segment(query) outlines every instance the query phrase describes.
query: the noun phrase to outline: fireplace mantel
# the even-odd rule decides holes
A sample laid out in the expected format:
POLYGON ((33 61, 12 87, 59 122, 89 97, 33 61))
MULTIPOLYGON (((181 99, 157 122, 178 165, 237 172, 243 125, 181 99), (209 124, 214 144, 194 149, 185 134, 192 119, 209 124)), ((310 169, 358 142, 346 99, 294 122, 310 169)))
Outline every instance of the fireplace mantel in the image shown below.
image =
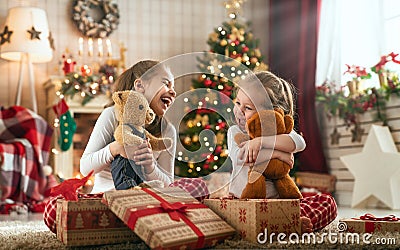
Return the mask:
MULTIPOLYGON (((79 174, 79 160, 82 154, 97 118, 104 108, 104 106, 110 102, 110 98, 106 95, 96 95, 96 97, 84 105, 81 104, 82 100, 79 95, 75 95, 74 98, 67 97, 66 99, 69 109, 77 124, 77 130, 73 138, 73 142, 70 148, 66 151, 57 150, 58 153, 51 152, 49 164, 53 169, 54 173, 59 175, 64 178, 71 178, 79 174)), ((56 91, 60 89, 61 83, 65 78, 62 76, 51 76, 43 85, 46 95, 46 118, 51 127, 54 124, 55 114, 52 108, 60 99, 56 94, 56 91)), ((58 149, 57 143, 58 134, 55 129, 52 140, 52 149, 58 149)))

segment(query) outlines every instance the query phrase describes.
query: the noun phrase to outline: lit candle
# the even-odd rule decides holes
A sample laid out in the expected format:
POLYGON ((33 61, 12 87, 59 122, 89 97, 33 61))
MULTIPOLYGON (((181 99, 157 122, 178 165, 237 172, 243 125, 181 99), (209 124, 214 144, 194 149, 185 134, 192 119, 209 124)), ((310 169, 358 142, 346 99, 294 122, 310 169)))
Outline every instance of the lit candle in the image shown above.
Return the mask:
POLYGON ((93 56, 93 40, 94 39, 90 38, 88 40, 88 54, 89 56, 93 56))
POLYGON ((101 38, 98 38, 98 56, 101 57, 103 56, 103 42, 101 38))
POLYGON ((112 49, 111 42, 108 38, 106 41, 107 51, 107 56, 110 57, 112 56, 112 49))
POLYGON ((81 36, 78 40, 78 46, 79 44, 78 49, 78 55, 81 56, 83 55, 83 39, 81 36))

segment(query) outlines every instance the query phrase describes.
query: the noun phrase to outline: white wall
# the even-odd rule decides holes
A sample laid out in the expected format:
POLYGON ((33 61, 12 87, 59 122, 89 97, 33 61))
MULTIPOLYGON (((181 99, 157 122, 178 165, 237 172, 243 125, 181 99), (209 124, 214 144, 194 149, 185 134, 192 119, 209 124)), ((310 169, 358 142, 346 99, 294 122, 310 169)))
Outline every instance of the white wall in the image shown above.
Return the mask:
MULTIPOLYGON (((118 58, 118 51, 117 44, 122 41, 128 49, 126 53, 127 59, 126 63, 127 67, 142 59, 157 59, 162 60, 183 53, 208 50, 207 39, 209 33, 226 19, 225 11, 222 0, 117 0, 120 13, 120 23, 117 30, 109 36, 113 44, 113 55, 118 58)), ((81 35, 75 27, 71 19, 72 0, 38 0, 34 1, 22 0, 0 0, 0 31, 3 31, 8 9, 21 4, 39 7, 46 10, 49 22, 49 26, 55 40, 56 51, 51 62, 44 64, 34 64, 36 93, 38 97, 39 114, 44 116, 45 110, 44 90, 42 84, 52 75, 60 75, 60 67, 59 63, 62 55, 67 47, 77 60, 78 39, 81 35)), ((268 0, 247 0, 244 6, 244 17, 252 22, 252 29, 255 36, 260 39, 260 47, 263 54, 267 57, 268 11, 268 0)), ((19 68, 19 63, 10 62, 0 59, 0 106, 8 107, 14 104, 19 68)), ((22 106, 31 107, 27 81, 24 82, 22 97, 22 106)), ((188 86, 177 86, 177 91, 183 91, 188 86)), ((25 80, 28 76, 25 71, 25 80)))

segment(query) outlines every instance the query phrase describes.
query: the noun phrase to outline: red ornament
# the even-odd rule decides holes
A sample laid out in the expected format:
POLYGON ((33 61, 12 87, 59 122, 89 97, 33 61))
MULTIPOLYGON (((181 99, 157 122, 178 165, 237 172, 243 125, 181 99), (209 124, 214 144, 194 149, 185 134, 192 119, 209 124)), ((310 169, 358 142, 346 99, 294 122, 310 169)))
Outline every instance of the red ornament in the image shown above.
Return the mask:
POLYGON ((245 53, 249 51, 249 48, 247 46, 243 46, 242 48, 242 52, 245 53))
POLYGON ((92 74, 93 73, 91 68, 87 65, 83 65, 81 68, 82 77, 83 76, 91 76, 92 74))
POLYGON ((67 75, 69 73, 74 72, 74 68, 76 64, 76 62, 71 60, 70 58, 66 59, 65 58, 65 55, 61 56, 64 58, 63 66, 62 70, 64 71, 64 75, 67 75))
POLYGON ((207 87, 210 87, 211 86, 213 82, 209 79, 205 79, 204 81, 204 85, 207 87))

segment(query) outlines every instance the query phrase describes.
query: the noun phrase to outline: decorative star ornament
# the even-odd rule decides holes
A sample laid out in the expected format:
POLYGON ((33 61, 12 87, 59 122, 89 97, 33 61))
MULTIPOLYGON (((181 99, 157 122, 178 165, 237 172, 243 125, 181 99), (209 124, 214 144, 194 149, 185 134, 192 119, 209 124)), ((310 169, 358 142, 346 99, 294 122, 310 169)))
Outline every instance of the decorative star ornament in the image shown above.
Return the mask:
POLYGON ((49 34, 48 38, 50 46, 53 51, 55 50, 54 39, 52 36, 52 34, 50 31, 49 34))
POLYGON ((30 30, 27 30, 28 33, 30 33, 30 39, 32 40, 36 39, 40 40, 40 36, 39 35, 43 32, 38 31, 37 32, 33 26, 32 26, 30 30))
POLYGON ((357 123, 354 128, 354 129, 351 130, 352 137, 351 138, 351 142, 361 142, 362 140, 362 136, 364 132, 364 128, 363 130, 357 123))
POLYGON ((400 156, 388 127, 384 126, 372 125, 361 153, 343 156, 339 158, 354 176, 355 180, 351 207, 366 206, 370 198, 374 197, 379 200, 392 209, 400 209, 400 169, 399 164, 400 160, 400 156))
POLYGON ((0 45, 2 45, 6 43, 6 42, 10 43, 10 39, 13 32, 13 31, 8 30, 8 26, 5 26, 4 29, 4 31, 0 34, 1 38, 0 45))
POLYGON ((341 136, 342 135, 338 132, 336 127, 335 127, 333 132, 334 133, 330 134, 331 141, 331 145, 335 145, 339 144, 339 140, 341 136))

